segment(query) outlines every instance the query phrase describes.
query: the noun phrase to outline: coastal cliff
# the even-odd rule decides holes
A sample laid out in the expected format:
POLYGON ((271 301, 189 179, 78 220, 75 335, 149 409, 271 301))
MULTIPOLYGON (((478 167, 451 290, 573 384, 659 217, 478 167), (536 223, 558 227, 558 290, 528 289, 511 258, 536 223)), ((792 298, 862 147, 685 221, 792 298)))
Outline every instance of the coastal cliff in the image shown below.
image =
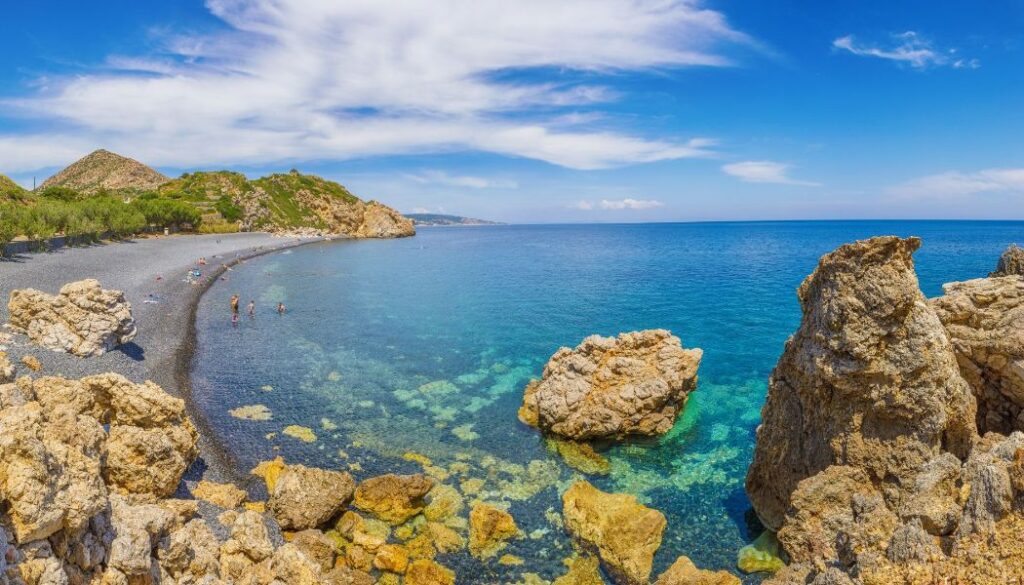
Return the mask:
MULTIPOLYGON (((797 290, 804 316, 772 374, 746 487, 757 515, 777 536, 792 563, 769 580, 774 585, 816 583, 1005 583, 1024 574, 1024 550, 1017 535, 1024 526, 1024 434, 977 433, 977 395, 990 402, 1009 400, 1004 392, 992 392, 990 386, 1013 388, 993 381, 1008 372, 995 367, 979 376, 971 358, 983 354, 982 343, 967 344, 972 337, 954 322, 974 310, 968 300, 983 284, 950 285, 947 298, 928 302, 919 289, 911 255, 921 243, 915 238, 879 237, 846 245, 827 255, 797 290)), ((974 300, 1000 298, 1007 304, 1016 304, 1016 284, 991 278, 987 286, 1007 289, 1006 295, 974 294, 974 300)), ((984 426, 1012 430, 1005 422, 1006 409, 987 404, 984 426)), ((997 339, 999 329, 991 318, 966 320, 978 331, 990 330, 989 339, 997 339)))

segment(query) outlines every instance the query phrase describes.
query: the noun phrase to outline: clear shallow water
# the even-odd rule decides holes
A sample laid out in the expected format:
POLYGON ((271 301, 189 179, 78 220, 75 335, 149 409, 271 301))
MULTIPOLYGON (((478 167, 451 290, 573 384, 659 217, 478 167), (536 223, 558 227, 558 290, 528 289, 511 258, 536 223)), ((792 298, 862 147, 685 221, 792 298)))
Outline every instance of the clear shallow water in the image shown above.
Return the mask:
POLYGON ((417 453, 456 473, 444 483, 458 487, 464 479, 484 479, 480 498, 508 503, 521 528, 533 537, 514 541, 507 551, 528 560, 522 568, 478 563, 464 554, 438 558, 468 583, 515 582, 522 572, 536 572, 549 579, 564 572, 561 560, 572 551, 568 539, 545 512, 561 510, 559 494, 578 474, 547 450, 542 437, 516 420, 522 389, 560 345, 575 346, 584 336, 658 327, 670 329, 689 347, 704 348, 699 384, 672 433, 658 440, 623 443, 608 450, 612 473, 587 479, 604 490, 632 493, 667 515, 668 528, 655 562, 655 575, 683 553, 705 568, 734 570, 736 552, 760 531, 742 488, 768 376, 800 316, 795 289, 823 254, 846 242, 879 234, 918 235, 925 243, 914 258, 925 295, 941 295, 941 283, 986 276, 1007 244, 1024 239, 1024 222, 875 222, 863 221, 554 226, 504 226, 421 230, 415 239, 321 243, 255 259, 235 268, 203 297, 197 316, 199 350, 193 364, 194 399, 240 465, 247 467, 280 454, 288 461, 351 470, 358 479, 386 472, 421 472, 421 465, 402 456, 417 453), (257 303, 257 318, 231 325, 227 299, 235 292, 257 303), (238 420, 228 410, 253 403, 267 406, 274 415, 270 421, 238 420), (290 424, 312 428, 318 439, 309 444, 280 433, 290 424), (273 309, 282 300, 290 310, 280 318, 273 309))

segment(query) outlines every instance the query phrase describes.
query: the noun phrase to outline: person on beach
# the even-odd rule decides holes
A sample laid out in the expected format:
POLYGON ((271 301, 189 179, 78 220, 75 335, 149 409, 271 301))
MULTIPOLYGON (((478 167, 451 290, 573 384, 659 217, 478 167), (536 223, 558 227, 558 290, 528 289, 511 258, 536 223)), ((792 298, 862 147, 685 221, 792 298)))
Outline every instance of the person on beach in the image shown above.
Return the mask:
POLYGON ((231 296, 230 302, 231 310, 234 317, 237 317, 239 310, 239 295, 235 294, 231 296))
POLYGON ((283 302, 279 302, 277 307, 277 311, 279 315, 281 315, 285 314, 286 310, 285 306, 283 302))
POLYGON ((250 318, 252 318, 256 315, 254 315, 255 304, 254 300, 250 300, 247 307, 247 313, 250 318))

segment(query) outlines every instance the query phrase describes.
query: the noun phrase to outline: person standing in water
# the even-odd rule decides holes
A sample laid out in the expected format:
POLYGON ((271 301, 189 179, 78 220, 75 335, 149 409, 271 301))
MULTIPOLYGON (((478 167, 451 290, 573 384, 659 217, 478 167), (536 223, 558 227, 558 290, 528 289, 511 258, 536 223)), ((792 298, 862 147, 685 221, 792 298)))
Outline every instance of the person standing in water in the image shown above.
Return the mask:
POLYGON ((239 297, 237 294, 233 294, 230 300, 231 311, 233 316, 237 316, 239 312, 239 297))
POLYGON ((250 318, 254 318, 255 314, 254 313, 255 304, 254 300, 250 300, 250 301, 247 306, 247 313, 250 318))
POLYGON ((277 308, 277 312, 280 314, 278 315, 282 315, 287 311, 283 302, 279 302, 277 308))

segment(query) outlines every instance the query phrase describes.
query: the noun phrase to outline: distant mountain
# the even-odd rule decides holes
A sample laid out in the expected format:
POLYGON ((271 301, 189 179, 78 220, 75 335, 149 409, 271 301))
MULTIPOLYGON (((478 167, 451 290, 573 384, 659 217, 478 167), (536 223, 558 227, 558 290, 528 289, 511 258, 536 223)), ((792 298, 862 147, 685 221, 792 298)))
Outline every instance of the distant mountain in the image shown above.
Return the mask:
POLYGON ((69 188, 84 194, 94 194, 103 190, 140 192, 154 189, 170 180, 166 176, 135 160, 101 149, 91 153, 49 178, 41 184, 40 189, 51 187, 62 187, 69 188))
POLYGON ((497 222, 454 215, 422 213, 412 213, 404 215, 412 220, 414 225, 421 226, 462 226, 485 225, 503 225, 501 222, 497 222))

